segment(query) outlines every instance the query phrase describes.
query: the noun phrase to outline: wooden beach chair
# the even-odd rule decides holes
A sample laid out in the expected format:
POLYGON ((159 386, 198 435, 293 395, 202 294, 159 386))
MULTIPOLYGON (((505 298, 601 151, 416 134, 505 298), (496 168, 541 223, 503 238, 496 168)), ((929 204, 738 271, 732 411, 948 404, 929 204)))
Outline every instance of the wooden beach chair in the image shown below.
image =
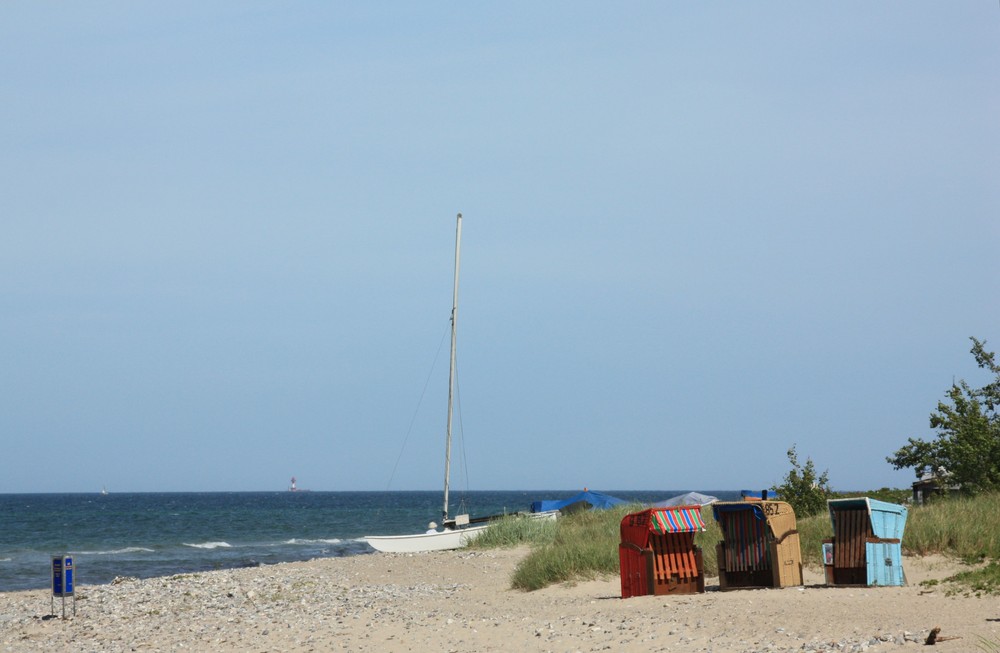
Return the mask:
POLYGON ((723 502, 713 504, 713 514, 724 536, 716 548, 721 590, 741 588, 782 587, 802 585, 802 567, 800 545, 794 510, 787 502, 762 500, 739 502, 723 502))
POLYGON ((699 506, 674 506, 661 508, 654 508, 626 515, 621 522, 621 541, 619 548, 621 574, 622 598, 650 594, 659 595, 704 592, 704 580, 702 550, 694 544, 695 533, 705 530, 699 506))
POLYGON ((833 585, 896 586, 905 584, 905 574, 902 569, 901 542, 908 510, 903 506, 862 497, 827 501, 835 537, 824 542, 832 545, 832 567, 827 574, 828 583, 833 585))

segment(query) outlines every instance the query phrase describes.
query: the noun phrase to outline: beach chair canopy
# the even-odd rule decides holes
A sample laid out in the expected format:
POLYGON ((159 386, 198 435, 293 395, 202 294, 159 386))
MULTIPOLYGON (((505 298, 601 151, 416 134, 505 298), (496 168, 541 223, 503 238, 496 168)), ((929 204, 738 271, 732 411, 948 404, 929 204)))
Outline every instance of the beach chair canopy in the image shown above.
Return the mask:
POLYGON ((652 509, 650 531, 657 533, 705 532, 705 525, 702 518, 700 506, 676 506, 652 509))
POLYGON ((701 514, 701 506, 693 505, 652 508, 628 515, 623 521, 623 525, 627 528, 637 528, 652 533, 660 534, 681 533, 694 533, 704 531, 705 527, 701 514))
POLYGON ((717 503, 712 505, 713 515, 716 521, 721 521, 720 515, 724 513, 737 512, 751 512, 758 520, 766 521, 766 517, 760 502, 735 502, 717 503))

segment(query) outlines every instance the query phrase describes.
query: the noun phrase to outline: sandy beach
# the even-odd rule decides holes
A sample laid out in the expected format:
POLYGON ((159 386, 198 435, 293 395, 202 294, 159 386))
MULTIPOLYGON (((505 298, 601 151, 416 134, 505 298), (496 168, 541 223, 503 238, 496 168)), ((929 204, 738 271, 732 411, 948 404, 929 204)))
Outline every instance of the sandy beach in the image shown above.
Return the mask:
POLYGON ((254 651, 259 652, 366 651, 676 651, 680 652, 885 651, 922 647, 930 629, 939 625, 942 639, 933 651, 977 651, 984 640, 1000 643, 1000 604, 995 597, 947 596, 943 589, 920 586, 923 579, 946 577, 961 567, 957 563, 938 557, 904 559, 909 585, 901 588, 826 588, 819 570, 807 570, 805 588, 718 592, 717 579, 709 577, 705 594, 665 597, 644 596, 621 600, 618 576, 526 593, 509 589, 509 576, 526 550, 466 551, 405 555, 378 554, 141 580, 121 579, 110 585, 77 587, 76 615, 50 617, 50 591, 0 593, 0 651, 254 651))

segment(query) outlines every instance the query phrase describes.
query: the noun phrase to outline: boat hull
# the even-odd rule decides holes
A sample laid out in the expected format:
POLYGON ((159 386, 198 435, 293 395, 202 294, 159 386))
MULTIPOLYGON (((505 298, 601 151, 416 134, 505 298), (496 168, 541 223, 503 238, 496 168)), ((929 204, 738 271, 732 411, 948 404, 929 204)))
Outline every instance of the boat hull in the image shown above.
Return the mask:
MULTIPOLYGON (((368 536, 364 538, 370 546, 381 552, 394 553, 410 553, 431 551, 452 550, 461 548, 484 532, 491 524, 483 523, 462 528, 422 534, 379 536, 368 536)), ((521 516, 534 520, 554 520, 560 515, 559 511, 544 511, 546 512, 524 514, 521 516)))
POLYGON ((462 548, 488 528, 488 524, 484 524, 460 529, 429 533, 405 535, 373 536, 364 537, 368 544, 378 551, 390 553, 410 553, 449 550, 462 548))

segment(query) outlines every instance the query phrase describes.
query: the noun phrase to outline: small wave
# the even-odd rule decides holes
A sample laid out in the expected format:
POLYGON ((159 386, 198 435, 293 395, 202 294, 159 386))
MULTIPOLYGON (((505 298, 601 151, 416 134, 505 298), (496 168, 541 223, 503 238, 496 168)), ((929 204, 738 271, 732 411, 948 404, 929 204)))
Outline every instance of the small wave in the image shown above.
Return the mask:
POLYGON ((111 550, 87 551, 78 551, 77 554, 82 555, 114 555, 132 553, 154 553, 153 549, 142 547, 126 547, 126 548, 111 550))
POLYGON ((337 544, 342 542, 342 540, 337 538, 331 539, 300 539, 294 538, 284 542, 285 545, 302 545, 325 544, 337 544))
POLYGON ((10 558, 0 558, 0 563, 5 562, 10 562, 13 560, 10 558))
POLYGON ((185 546, 202 549, 231 548, 233 546, 227 542, 223 541, 216 541, 214 542, 207 542, 194 544, 190 543, 184 543, 184 547, 185 546))

